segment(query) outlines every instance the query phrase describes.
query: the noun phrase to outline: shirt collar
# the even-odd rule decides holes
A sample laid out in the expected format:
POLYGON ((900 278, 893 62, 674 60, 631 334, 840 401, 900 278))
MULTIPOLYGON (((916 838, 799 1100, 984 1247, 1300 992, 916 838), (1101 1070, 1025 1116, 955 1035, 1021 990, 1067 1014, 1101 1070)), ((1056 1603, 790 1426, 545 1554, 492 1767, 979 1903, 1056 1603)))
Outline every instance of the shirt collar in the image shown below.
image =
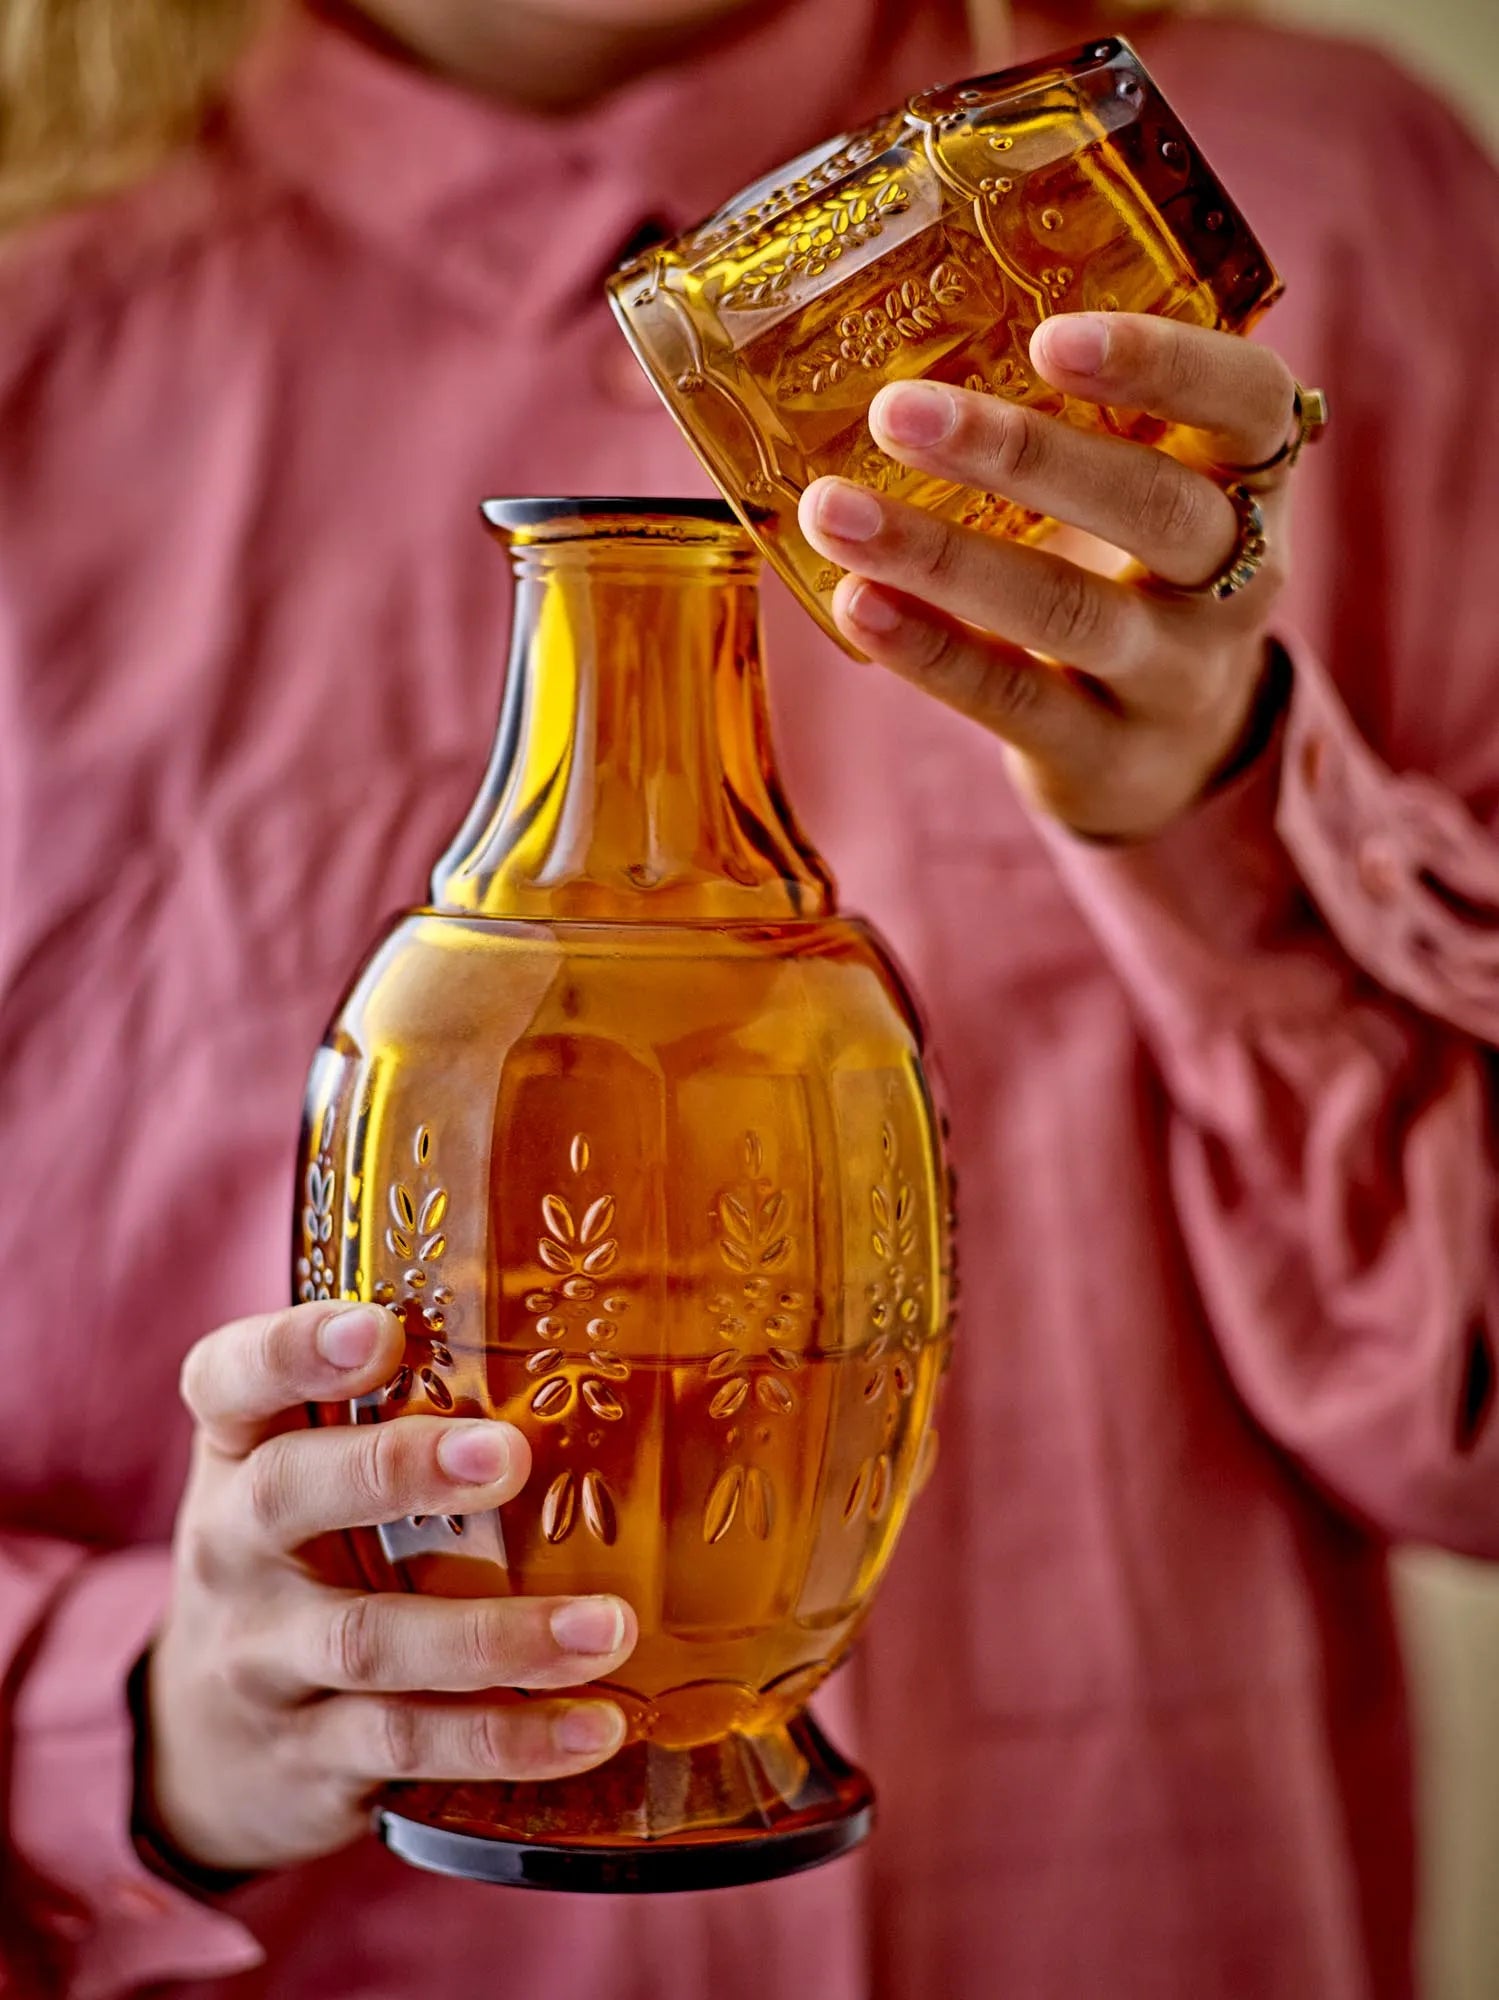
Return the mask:
POLYGON ((491 305, 523 282, 532 305, 602 276, 646 217, 672 229, 694 223, 759 174, 964 66, 960 0, 788 0, 748 33, 679 66, 656 71, 595 106, 571 115, 537 115, 482 97, 387 54, 310 10, 294 9, 237 80, 230 120, 252 151, 321 206, 491 305))

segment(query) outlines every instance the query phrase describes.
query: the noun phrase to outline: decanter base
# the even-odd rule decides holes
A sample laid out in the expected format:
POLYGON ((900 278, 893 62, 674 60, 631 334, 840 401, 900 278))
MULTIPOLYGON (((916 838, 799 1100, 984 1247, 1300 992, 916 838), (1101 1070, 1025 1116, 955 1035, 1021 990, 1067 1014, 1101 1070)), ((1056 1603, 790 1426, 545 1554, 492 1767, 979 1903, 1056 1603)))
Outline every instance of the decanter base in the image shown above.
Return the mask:
POLYGON ((805 1871, 847 1852, 867 1837, 873 1822, 873 1793, 865 1775, 842 1758, 807 1715, 768 1735, 735 1735, 684 1750, 646 1743, 631 1744, 600 1771, 544 1785, 408 1786, 391 1792, 376 1813, 377 1832, 393 1853, 418 1868, 490 1884, 581 1893, 666 1893, 743 1885, 805 1871))

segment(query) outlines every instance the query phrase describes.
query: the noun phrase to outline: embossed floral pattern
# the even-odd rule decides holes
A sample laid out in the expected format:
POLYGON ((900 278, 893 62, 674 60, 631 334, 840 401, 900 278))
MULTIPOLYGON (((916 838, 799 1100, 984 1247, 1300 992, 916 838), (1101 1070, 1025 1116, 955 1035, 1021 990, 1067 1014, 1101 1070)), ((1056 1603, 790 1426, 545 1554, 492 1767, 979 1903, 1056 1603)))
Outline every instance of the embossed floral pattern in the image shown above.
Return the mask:
POLYGON ((804 354, 785 384, 788 394, 816 396, 838 385, 856 368, 866 372, 881 370, 905 345, 922 343, 945 326, 944 308, 962 302, 969 289, 959 265, 947 259, 937 265, 926 279, 915 275, 888 289, 861 308, 842 314, 833 333, 804 354))
MULTIPOLYGON (((733 1289, 718 1289, 707 1301, 716 1337, 726 1344, 709 1361, 707 1373, 716 1384, 709 1402, 709 1416, 729 1426, 752 1402, 767 1419, 789 1419, 800 1405, 794 1378, 801 1369, 806 1299, 780 1276, 793 1262, 795 1249, 789 1196, 765 1174, 763 1141, 752 1131, 742 1141, 743 1178, 718 1196, 713 1207, 720 1259, 738 1281, 733 1289)), ((703 1523, 704 1540, 719 1542, 739 1518, 757 1539, 767 1540, 775 1521, 775 1495, 769 1475, 761 1466, 733 1464, 720 1474, 706 1502, 703 1523)), ((725 1435, 730 1446, 737 1441, 737 1427, 725 1435)))
POLYGON ((299 1301, 306 1303, 338 1297, 336 1252, 333 1244, 336 1178, 331 1159, 331 1129, 333 1121, 331 1110, 323 1114, 319 1151, 307 1166, 304 1179, 304 1205, 301 1211, 301 1253, 297 1266, 299 1301))
POLYGON ((851 248, 879 238, 885 223, 908 208, 911 197, 894 170, 877 166, 864 175, 794 209, 784 233, 762 246, 774 254, 752 253, 740 278, 719 296, 722 309, 740 311, 763 310, 781 303, 795 279, 820 277, 851 248))
MULTIPOLYGON (((621 1318, 631 1304, 624 1289, 608 1289, 604 1283, 619 1261, 620 1245, 614 1229, 618 1204, 612 1191, 595 1191, 590 1179, 591 1144, 582 1132, 571 1141, 568 1159, 575 1190, 568 1194, 549 1192, 541 1198, 536 1258, 542 1272, 555 1281, 528 1292, 525 1302, 539 1346, 526 1360, 527 1373, 540 1378, 529 1399, 530 1413, 547 1424, 560 1421, 580 1406, 595 1420, 608 1425, 624 1420, 628 1411, 619 1391, 632 1375, 629 1362, 616 1351, 621 1318)), ((543 1498, 541 1524, 548 1542, 562 1543, 580 1523, 600 1544, 611 1545, 617 1536, 617 1507, 605 1477, 598 1469, 563 1469, 553 1478, 543 1498)))
POLYGON ((684 239, 684 247, 693 257, 714 256, 732 247, 744 254, 771 241, 775 227, 802 204, 876 158, 896 140, 902 122, 899 115, 844 139, 821 160, 811 163, 800 177, 777 185, 756 202, 724 212, 684 239))
POLYGON ((408 1340, 405 1361, 384 1392, 387 1403, 402 1403, 418 1387, 436 1410, 449 1412, 455 1401, 444 1375, 453 1369, 453 1356, 443 1337, 454 1292, 441 1281, 440 1267, 448 1251, 445 1226, 450 1196, 433 1169, 434 1137, 431 1128, 423 1123, 412 1138, 412 1172, 392 1179, 387 1188, 383 1248, 400 1268, 399 1282, 384 1278, 374 1286, 374 1301, 388 1306, 401 1319, 408 1340))
POLYGON ((919 1269, 916 1191, 902 1168, 897 1135, 888 1122, 881 1129, 882 1172, 869 1195, 869 1247, 879 1270, 866 1289, 868 1338, 862 1353, 872 1366, 861 1391, 866 1403, 885 1402, 881 1445, 860 1463, 845 1503, 844 1519, 851 1524, 863 1514, 873 1521, 883 1516, 892 1490, 894 1469, 890 1447, 899 1423, 900 1406, 916 1387, 913 1358, 926 1336, 926 1281, 919 1269))

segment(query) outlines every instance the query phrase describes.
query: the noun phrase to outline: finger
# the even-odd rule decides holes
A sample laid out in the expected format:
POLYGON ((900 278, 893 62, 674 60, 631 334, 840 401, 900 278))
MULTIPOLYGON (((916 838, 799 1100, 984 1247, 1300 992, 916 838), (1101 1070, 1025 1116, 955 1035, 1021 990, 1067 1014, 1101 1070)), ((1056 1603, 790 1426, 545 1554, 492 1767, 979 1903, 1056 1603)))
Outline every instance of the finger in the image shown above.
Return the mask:
POLYGON ((317 1765, 369 1786, 399 1781, 540 1781, 576 1774, 606 1762, 625 1740, 625 1719, 617 1705, 602 1700, 577 1703, 519 1701, 502 1704, 455 1703, 398 1696, 342 1695, 305 1710, 308 1755, 317 1765))
POLYGON ((632 1652, 639 1634, 634 1612, 613 1596, 457 1600, 388 1594, 319 1592, 277 1624, 258 1675, 267 1686, 298 1695, 325 1690, 344 1692, 478 1692, 498 1688, 553 1689, 574 1687, 617 1669, 632 1652))
POLYGON ((524 1434, 506 1422, 403 1415, 388 1422, 282 1433, 265 1441, 244 1461, 220 1503, 230 1514, 224 1533, 243 1536, 262 1548, 291 1553, 321 1534, 397 1521, 411 1515, 462 1515, 486 1511, 514 1499, 529 1475, 532 1455, 524 1434))
POLYGON ((833 612, 839 627, 857 648, 1028 755, 1044 762, 1094 760, 1100 755, 1102 737, 1115 718, 1055 669, 1022 650, 992 639, 914 599, 852 575, 843 579, 834 595, 833 612))
POLYGON ((1086 570, 1062 557, 953 525, 927 510, 888 499, 847 481, 823 478, 803 493, 798 520, 812 545, 844 568, 912 597, 980 629, 985 635, 1066 663, 1102 679, 1130 669, 1154 640, 1153 607, 1137 590, 1086 570))
POLYGON ((1287 365, 1272 351, 1233 335, 1145 315, 1115 314, 1068 314, 1044 320, 1031 337, 1031 358, 1049 382, 1068 393, 1111 406, 1140 411, 1205 432, 1201 447, 1210 461, 1225 467, 1256 466, 1276 453, 1292 433, 1294 382, 1287 365))
POLYGON ((184 1358, 179 1391, 191 1415, 219 1451, 238 1458, 249 1454, 280 1418, 311 1401, 340 1401, 364 1394, 388 1380, 399 1364, 404 1345, 403 1329, 394 1315, 379 1307, 321 1303, 235 1321, 200 1340, 184 1358))
POLYGON ((871 406, 870 429, 882 448, 903 462, 947 481, 1002 495, 1080 529, 1132 555, 1152 573, 1176 585, 1189 586, 1218 572, 1234 549, 1238 525, 1232 505, 1218 484, 1167 454, 1123 439, 1087 433, 1068 423, 993 397, 927 381, 886 386, 871 406))

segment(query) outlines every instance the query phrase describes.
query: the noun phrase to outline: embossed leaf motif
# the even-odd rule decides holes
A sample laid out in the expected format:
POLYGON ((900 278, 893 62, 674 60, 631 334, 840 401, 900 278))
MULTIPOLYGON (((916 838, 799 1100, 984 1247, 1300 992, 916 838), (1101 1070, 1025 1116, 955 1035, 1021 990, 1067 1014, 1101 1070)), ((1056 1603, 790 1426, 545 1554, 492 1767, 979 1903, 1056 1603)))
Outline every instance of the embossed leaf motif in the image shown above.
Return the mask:
POLYGON ((791 1388, 776 1376, 762 1375, 756 1380, 756 1398, 761 1405, 768 1413, 788 1415, 795 1409, 796 1397, 791 1388))
POLYGON ((702 1528, 704 1541, 710 1545, 721 1541, 731 1528, 739 1507, 744 1483, 744 1468, 735 1464, 726 1469, 714 1484, 705 1505, 702 1528))
POLYGON ((451 1411, 454 1406, 454 1399, 447 1385, 431 1367, 425 1367, 421 1369, 419 1378, 422 1386, 435 1407, 445 1412, 451 1411))
POLYGON ((531 1409, 537 1415, 544 1418, 559 1418, 571 1404, 573 1397, 572 1385, 565 1376, 552 1376, 541 1384, 531 1399, 531 1409))
POLYGON ((709 1403, 709 1414, 715 1418, 727 1418, 736 1413, 746 1401, 749 1391, 749 1378, 744 1375, 738 1375, 721 1385, 709 1403))
POLYGON ((426 1197, 421 1207, 417 1226, 422 1233, 430 1233, 440 1226, 446 1214, 448 1205, 448 1193, 443 1187, 433 1189, 426 1197))
POLYGON ((575 1241, 576 1231, 571 1211, 563 1199, 553 1194, 548 1194, 543 1199, 541 1205, 544 1220, 550 1232, 564 1244, 570 1244, 575 1241))
POLYGON ((617 1515, 612 1496, 604 1479, 596 1470, 584 1473, 581 1490, 583 1516, 589 1530, 599 1542, 611 1547, 617 1538, 617 1515))
POLYGON ((397 1182, 390 1189, 390 1206, 396 1223, 406 1231, 414 1230, 416 1223, 416 1211, 411 1192, 404 1184, 397 1182))
POLYGON ((558 1544, 566 1538, 573 1525, 576 1500, 575 1480, 572 1471, 564 1471, 555 1477, 548 1488, 543 1501, 541 1513, 542 1532, 549 1543, 558 1544))
POLYGON ((584 1214, 579 1232, 579 1240, 586 1246, 606 1233, 612 1223, 615 1211, 615 1203, 612 1196, 604 1195, 593 1201, 584 1214))
POLYGON ((762 1468, 753 1466, 746 1469, 743 1492, 743 1504, 745 1523, 752 1535, 763 1541, 768 1539, 773 1528, 775 1512, 773 1490, 768 1476, 762 1468))
POLYGON ((570 1271, 573 1267, 573 1259, 569 1251, 550 1239, 542 1239, 538 1247, 538 1255, 542 1263, 550 1270, 560 1273, 570 1271))
POLYGON ((603 1275, 612 1269, 617 1260, 618 1246, 616 1239, 608 1239, 589 1250, 583 1259, 582 1269, 593 1276, 603 1275))
POLYGON ((618 1421, 624 1417, 624 1409, 611 1389, 602 1381, 589 1377, 582 1380, 581 1391, 584 1401, 595 1416, 604 1421, 618 1421))

